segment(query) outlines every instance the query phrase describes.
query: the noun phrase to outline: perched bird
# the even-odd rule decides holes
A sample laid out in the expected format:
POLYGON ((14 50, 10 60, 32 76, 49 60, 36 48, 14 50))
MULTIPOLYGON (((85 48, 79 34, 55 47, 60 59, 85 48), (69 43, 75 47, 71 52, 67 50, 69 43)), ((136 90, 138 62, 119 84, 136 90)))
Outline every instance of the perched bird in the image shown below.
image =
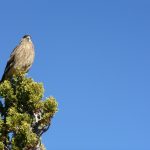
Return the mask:
POLYGON ((18 46, 16 46, 16 47, 11 54, 6 66, 4 73, 2 77, 1 82, 2 82, 7 79, 11 78, 18 70, 21 71, 25 72, 26 74, 30 68, 34 60, 35 53, 34 50, 34 46, 31 40, 31 36, 30 35, 26 35, 24 36, 23 36, 18 46))

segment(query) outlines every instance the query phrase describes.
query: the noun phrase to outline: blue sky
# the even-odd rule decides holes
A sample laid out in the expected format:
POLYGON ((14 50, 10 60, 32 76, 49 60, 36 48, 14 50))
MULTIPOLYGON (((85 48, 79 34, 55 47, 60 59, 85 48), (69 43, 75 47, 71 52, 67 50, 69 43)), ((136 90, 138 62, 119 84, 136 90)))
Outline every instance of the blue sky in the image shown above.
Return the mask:
POLYGON ((53 119, 51 128, 43 137, 43 141, 48 150, 150 150, 150 54, 150 1, 129 0, 125 1, 117 0, 112 1, 110 0, 57 0, 53 1, 49 0, 21 0, 16 0, 10 1, 6 0, 1 2, 0 7, 0 51, 1 55, 0 64, 0 75, 2 75, 7 60, 12 50, 18 43, 21 37, 25 34, 31 34, 35 45, 36 56, 35 61, 28 75, 33 77, 35 81, 43 82, 45 87, 45 96, 54 95, 59 103, 59 111, 53 119))

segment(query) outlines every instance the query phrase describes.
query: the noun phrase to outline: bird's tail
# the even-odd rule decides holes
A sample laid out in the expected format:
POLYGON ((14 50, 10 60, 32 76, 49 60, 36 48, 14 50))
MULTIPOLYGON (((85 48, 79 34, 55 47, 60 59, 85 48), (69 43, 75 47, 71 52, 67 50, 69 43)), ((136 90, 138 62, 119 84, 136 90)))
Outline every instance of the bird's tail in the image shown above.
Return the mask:
POLYGON ((4 73, 0 81, 1 84, 6 78, 6 74, 4 73))

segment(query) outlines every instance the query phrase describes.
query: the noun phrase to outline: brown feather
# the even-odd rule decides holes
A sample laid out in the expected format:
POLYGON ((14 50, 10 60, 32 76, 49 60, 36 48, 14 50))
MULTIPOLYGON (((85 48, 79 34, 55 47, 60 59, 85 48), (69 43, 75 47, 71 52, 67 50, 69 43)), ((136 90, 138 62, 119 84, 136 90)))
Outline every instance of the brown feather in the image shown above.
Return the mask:
POLYGON ((8 61, 3 75, 2 78, 1 82, 12 77, 14 73, 18 70, 25 72, 29 72, 28 71, 30 68, 34 60, 34 47, 33 43, 25 38, 23 38, 20 43, 13 51, 10 56, 10 59, 8 61))

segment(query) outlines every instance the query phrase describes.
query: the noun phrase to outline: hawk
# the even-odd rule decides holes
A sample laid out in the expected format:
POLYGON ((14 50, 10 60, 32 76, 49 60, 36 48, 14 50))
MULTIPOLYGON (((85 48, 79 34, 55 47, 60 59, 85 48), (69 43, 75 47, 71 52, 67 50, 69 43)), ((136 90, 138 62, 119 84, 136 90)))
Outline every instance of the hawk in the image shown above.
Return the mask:
POLYGON ((17 71, 17 70, 25 72, 25 73, 28 72, 34 60, 35 53, 34 50, 34 46, 32 42, 31 37, 30 35, 27 35, 23 36, 20 42, 12 52, 8 61, 2 77, 1 82, 2 82, 7 79, 11 78, 17 71))

